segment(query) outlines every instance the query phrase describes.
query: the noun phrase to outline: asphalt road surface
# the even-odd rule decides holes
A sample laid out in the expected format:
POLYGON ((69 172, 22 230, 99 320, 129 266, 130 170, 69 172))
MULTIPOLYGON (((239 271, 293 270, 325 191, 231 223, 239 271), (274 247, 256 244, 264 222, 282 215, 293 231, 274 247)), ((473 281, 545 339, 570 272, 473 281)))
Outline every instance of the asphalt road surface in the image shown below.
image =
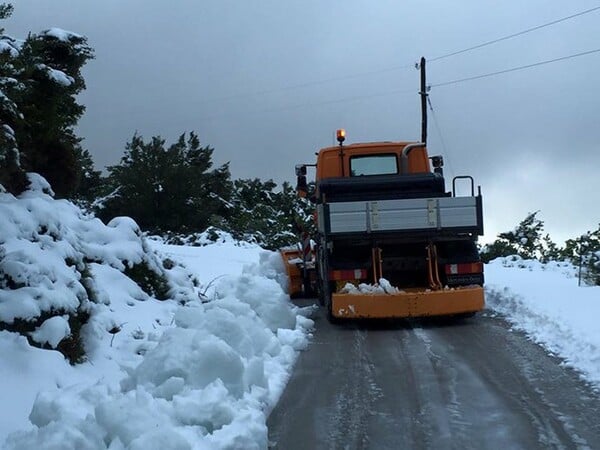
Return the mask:
POLYGON ((600 395, 580 379, 574 371, 561 365, 561 360, 550 355, 520 332, 512 331, 506 321, 485 312, 473 318, 453 323, 434 321, 410 321, 332 325, 327 322, 323 310, 315 314, 316 329, 310 347, 300 355, 292 376, 279 402, 268 418, 270 448, 282 449, 539 449, 600 449, 600 395))

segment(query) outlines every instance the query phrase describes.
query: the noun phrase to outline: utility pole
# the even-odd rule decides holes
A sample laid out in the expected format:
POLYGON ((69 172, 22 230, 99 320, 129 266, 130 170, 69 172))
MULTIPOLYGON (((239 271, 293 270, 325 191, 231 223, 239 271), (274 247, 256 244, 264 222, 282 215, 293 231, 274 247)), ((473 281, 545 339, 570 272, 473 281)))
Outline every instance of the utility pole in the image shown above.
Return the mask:
POLYGON ((420 90, 422 115, 422 123, 421 138, 421 142, 425 144, 427 143, 427 99, 426 72, 426 61, 424 57, 422 57, 419 64, 420 70, 420 90))

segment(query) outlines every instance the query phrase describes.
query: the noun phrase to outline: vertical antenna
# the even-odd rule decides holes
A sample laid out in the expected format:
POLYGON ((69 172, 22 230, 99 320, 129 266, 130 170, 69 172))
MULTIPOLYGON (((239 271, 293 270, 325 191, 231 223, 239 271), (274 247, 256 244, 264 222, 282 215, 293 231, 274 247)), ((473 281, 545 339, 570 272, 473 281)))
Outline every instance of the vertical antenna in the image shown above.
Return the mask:
POLYGON ((427 99, 426 72, 426 62, 424 57, 422 57, 419 64, 420 70, 420 90, 422 115, 422 119, 421 142, 425 144, 427 143, 427 99))

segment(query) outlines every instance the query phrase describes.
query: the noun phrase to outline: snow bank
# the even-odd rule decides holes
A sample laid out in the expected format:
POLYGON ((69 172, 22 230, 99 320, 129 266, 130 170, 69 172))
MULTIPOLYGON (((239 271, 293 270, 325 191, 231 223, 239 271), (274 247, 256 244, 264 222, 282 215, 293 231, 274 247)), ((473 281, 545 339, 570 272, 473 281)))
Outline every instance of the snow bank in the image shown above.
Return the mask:
POLYGON ((313 322, 304 318, 298 321, 276 278, 281 273, 268 263, 274 261, 273 254, 263 252, 260 256, 260 263, 246 268, 240 276, 225 276, 215 285, 216 298, 206 303, 197 302, 176 308, 173 318, 173 325, 164 331, 153 348, 149 349, 140 363, 121 382, 119 388, 112 391, 100 383, 81 390, 62 390, 37 396, 30 418, 36 429, 11 434, 6 442, 7 449, 52 448, 51 442, 60 442, 61 448, 124 448, 157 449, 180 448, 267 448, 266 416, 280 395, 298 351, 306 347, 308 330, 313 322))
POLYGON ((284 291, 285 275, 280 256, 251 245, 241 245, 228 238, 204 247, 167 246, 157 240, 146 241, 131 218, 118 218, 105 225, 68 202, 54 200, 45 180, 33 175, 32 189, 18 198, 0 193, 0 266, 11 278, 11 284, 0 286, 0 320, 9 323, 12 318, 34 319, 50 314, 30 333, 31 340, 54 348, 72 332, 68 314, 84 307, 92 314, 83 331, 89 361, 71 367, 59 352, 31 347, 26 338, 14 332, 0 331, 0 397, 11 406, 0 411, 0 447, 8 449, 164 449, 267 448, 266 418, 282 392, 299 351, 305 348, 313 322, 305 316, 310 312, 293 307, 284 291), (170 298, 161 302, 126 275, 127 269, 143 262, 167 278, 170 298))
POLYGON ((554 262, 546 264, 536 261, 524 260, 518 257, 498 258, 486 265, 486 301, 488 308, 503 314, 517 328, 524 331, 535 341, 542 345, 550 352, 564 359, 565 364, 578 370, 587 380, 600 388, 600 328, 597 321, 600 316, 600 287, 578 287, 577 268, 567 263, 554 262))

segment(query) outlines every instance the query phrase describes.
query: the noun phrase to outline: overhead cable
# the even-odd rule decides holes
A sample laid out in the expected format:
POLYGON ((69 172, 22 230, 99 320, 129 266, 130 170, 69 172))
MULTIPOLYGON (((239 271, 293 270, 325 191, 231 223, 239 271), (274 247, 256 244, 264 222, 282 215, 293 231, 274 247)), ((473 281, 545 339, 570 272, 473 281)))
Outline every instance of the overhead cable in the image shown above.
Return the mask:
POLYGON ((429 85, 430 88, 451 85, 483 78, 494 76, 501 74, 517 71, 565 60, 600 52, 600 48, 588 51, 548 60, 542 61, 535 63, 489 73, 450 81, 433 84, 429 85))
POLYGON ((428 59, 429 63, 467 52, 477 49, 519 36, 550 26, 599 10, 600 10, 600 6, 599 6, 555 20, 515 33, 482 43, 460 50, 456 51, 432 58, 428 59))
POLYGON ((377 70, 361 72, 341 76, 295 84, 284 86, 277 88, 268 89, 242 94, 237 94, 226 97, 216 98, 207 101, 225 101, 240 98, 249 97, 257 95, 262 95, 299 89, 312 86, 350 79, 360 78, 366 76, 395 71, 404 69, 413 68, 413 63, 401 66, 396 66, 377 70))
MULTIPOLYGON (((270 89, 266 89, 252 92, 238 94, 205 100, 205 102, 227 101, 242 98, 246 98, 255 96, 300 89, 313 86, 351 79, 361 78, 366 76, 402 70, 415 67, 415 64, 407 64, 403 65, 393 66, 376 70, 365 71, 318 80, 314 80, 270 89)), ((474 50, 529 33, 544 28, 587 14, 600 10, 600 6, 598 6, 567 16, 518 32, 504 36, 469 47, 432 58, 428 59, 429 63, 437 61, 474 50)))
POLYGON ((214 114, 202 117, 198 120, 211 120, 217 118, 241 115, 256 114, 265 114, 282 111, 307 108, 326 105, 359 101, 379 97, 383 97, 391 95, 414 93, 416 90, 402 89, 396 89, 383 92, 347 97, 316 102, 311 102, 266 109, 249 111, 249 112, 214 114))

